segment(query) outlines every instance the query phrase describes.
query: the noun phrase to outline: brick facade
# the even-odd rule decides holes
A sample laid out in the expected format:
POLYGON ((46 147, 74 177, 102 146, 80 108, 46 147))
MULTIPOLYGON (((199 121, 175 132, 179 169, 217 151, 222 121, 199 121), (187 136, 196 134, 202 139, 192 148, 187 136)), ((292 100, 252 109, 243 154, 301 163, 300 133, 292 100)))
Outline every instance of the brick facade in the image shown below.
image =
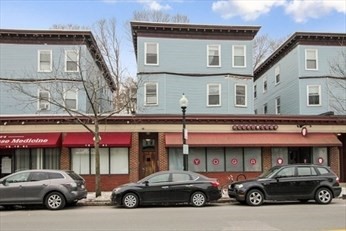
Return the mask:
POLYGON ((159 133, 158 138, 158 163, 159 171, 161 171, 168 170, 169 166, 168 165, 168 156, 167 149, 165 143, 165 138, 164 133, 159 133))
POLYGON ((329 150, 329 165, 334 172, 339 176, 340 176, 340 149, 337 147, 331 147, 329 150))

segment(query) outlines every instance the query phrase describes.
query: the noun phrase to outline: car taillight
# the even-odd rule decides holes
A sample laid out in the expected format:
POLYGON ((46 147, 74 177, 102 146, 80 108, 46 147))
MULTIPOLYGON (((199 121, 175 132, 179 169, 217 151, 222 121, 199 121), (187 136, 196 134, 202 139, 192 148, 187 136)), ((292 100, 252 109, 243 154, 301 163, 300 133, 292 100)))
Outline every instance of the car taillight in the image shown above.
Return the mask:
POLYGON ((214 182, 211 182, 212 187, 214 187, 218 188, 220 185, 220 183, 216 181, 212 181, 214 182))
POLYGON ((339 185, 340 181, 339 183, 339 177, 336 177, 336 181, 339 185))

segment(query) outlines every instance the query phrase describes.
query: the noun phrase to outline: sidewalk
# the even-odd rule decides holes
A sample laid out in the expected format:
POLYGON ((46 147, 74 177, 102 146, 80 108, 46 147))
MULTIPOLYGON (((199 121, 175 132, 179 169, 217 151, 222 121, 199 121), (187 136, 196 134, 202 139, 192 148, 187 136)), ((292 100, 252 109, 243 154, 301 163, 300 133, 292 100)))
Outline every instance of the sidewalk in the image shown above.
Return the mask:
MULTIPOLYGON (((110 205, 110 200, 111 192, 102 192, 100 197, 95 198, 95 192, 89 192, 86 199, 80 200, 77 205, 88 206, 108 205, 110 205)), ((231 200, 228 196, 227 194, 223 194, 222 197, 215 203, 222 203, 231 202, 231 200)), ((340 195, 337 199, 346 199, 346 184, 342 184, 342 191, 340 195)))

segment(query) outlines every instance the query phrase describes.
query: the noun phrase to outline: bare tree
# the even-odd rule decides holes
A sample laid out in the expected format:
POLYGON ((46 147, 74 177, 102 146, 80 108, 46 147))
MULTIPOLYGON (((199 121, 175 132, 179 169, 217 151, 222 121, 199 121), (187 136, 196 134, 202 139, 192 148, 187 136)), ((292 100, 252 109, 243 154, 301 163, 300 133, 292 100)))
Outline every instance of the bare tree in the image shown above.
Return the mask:
POLYGON ((346 113, 346 49, 343 45, 341 49, 340 48, 340 53, 333 59, 329 61, 329 66, 331 75, 329 79, 328 89, 328 93, 330 97, 330 104, 331 110, 332 110, 337 114, 345 115, 346 113))
POLYGON ((145 10, 141 11, 134 11, 132 20, 136 21, 140 21, 159 22, 168 22, 185 23, 189 23, 189 19, 187 16, 179 14, 173 15, 168 14, 161 11, 151 10, 145 10))
MULTIPOLYGON (((39 105, 38 113, 45 113, 47 109, 56 113, 67 113, 90 132, 93 133, 95 153, 95 187, 96 197, 101 195, 100 158, 99 145, 102 138, 100 135, 99 125, 102 121, 115 114, 121 112, 125 108, 119 108, 115 110, 111 105, 113 101, 113 93, 115 89, 115 85, 107 66, 97 65, 95 63, 104 63, 102 55, 94 55, 93 59, 81 50, 76 51, 79 60, 75 63, 71 63, 77 71, 73 72, 67 72, 61 71, 62 64, 54 62, 53 71, 45 74, 29 77, 29 73, 20 76, 27 76, 22 78, 14 78, 6 80, 2 79, 3 82, 8 85, 11 92, 15 91, 15 95, 17 94, 26 96, 25 104, 30 104, 39 105), (77 101, 70 97, 71 94, 77 94, 79 99, 85 99, 84 103, 85 107, 81 108, 77 105, 77 101), (48 107, 41 107, 41 105, 48 105, 48 107)), ((126 107, 127 105, 124 101, 122 106, 126 107)))
POLYGON ((286 38, 284 38, 276 40, 272 39, 266 34, 267 35, 262 35, 256 36, 254 40, 253 51, 254 51, 253 56, 253 68, 255 69, 268 57, 281 45, 286 38))

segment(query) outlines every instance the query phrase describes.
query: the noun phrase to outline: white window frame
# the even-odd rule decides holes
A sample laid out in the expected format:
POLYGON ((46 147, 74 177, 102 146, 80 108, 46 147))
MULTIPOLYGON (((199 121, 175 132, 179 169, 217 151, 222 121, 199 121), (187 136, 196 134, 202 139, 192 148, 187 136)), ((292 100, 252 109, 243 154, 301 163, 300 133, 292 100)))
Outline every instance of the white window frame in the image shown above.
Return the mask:
POLYGON ((159 45, 158 43, 150 42, 146 42, 144 46, 144 64, 147 65, 154 66, 158 66, 159 64, 159 45), (155 63, 148 63, 147 59, 148 45, 155 45, 156 47, 156 52, 157 62, 155 63))
POLYGON ((305 49, 305 70, 318 70, 318 50, 316 49, 305 49), (315 56, 314 58, 316 59, 312 59, 310 60, 315 60, 316 64, 316 68, 308 68, 308 52, 314 52, 315 56))
POLYGON ((307 106, 311 106, 312 107, 317 106, 321 106, 321 102, 322 98, 321 93, 321 85, 307 85, 307 106), (309 88, 314 88, 317 87, 318 89, 319 103, 317 104, 310 104, 309 100, 311 89, 309 88))
POLYGON ((245 84, 235 84, 234 92, 235 94, 234 100, 235 99, 234 103, 236 107, 247 107, 247 85, 245 84), (237 92, 237 87, 241 87, 240 86, 244 87, 245 89, 244 95, 238 95, 237 92), (245 102, 244 106, 243 104, 237 104, 237 97, 245 97, 245 102))
POLYGON ((215 44, 209 44, 211 45, 207 45, 207 67, 221 67, 221 45, 215 44), (217 51, 217 55, 219 59, 218 60, 218 65, 214 65, 210 64, 210 61, 211 51, 217 51))
MULTIPOLYGON (((65 89, 64 92, 64 106, 70 110, 78 110, 78 89, 65 89), (68 108, 66 105, 67 93, 69 92, 73 92, 75 93, 76 107, 77 108, 68 108)), ((71 99, 73 98, 68 98, 71 99)))
POLYGON ((145 83, 144 86, 144 105, 147 106, 155 106, 159 104, 158 97, 158 83, 148 82, 150 83, 145 83), (155 99, 156 102, 154 103, 148 103, 147 90, 147 86, 150 85, 155 85, 156 90, 155 93, 156 94, 155 99))
POLYGON ((207 84, 207 105, 208 107, 212 107, 221 106, 221 84, 217 84, 211 83, 213 84, 207 84), (218 94, 219 100, 219 104, 210 104, 209 99, 210 91, 210 87, 212 87, 213 85, 214 87, 217 86, 218 88, 218 94))
POLYGON ((49 110, 50 110, 50 102, 49 104, 50 96, 50 92, 46 90, 43 90, 39 89, 38 92, 38 102, 37 106, 38 110, 42 111, 49 110), (46 93, 48 94, 48 98, 47 100, 41 99, 41 93, 46 93))
POLYGON ((79 70, 79 57, 80 53, 79 55, 79 50, 75 50, 69 49, 71 50, 65 50, 65 72, 78 72, 79 70), (67 65, 68 67, 67 63, 70 62, 76 62, 76 66, 77 66, 76 70, 68 70, 67 65), (77 56, 76 55, 76 60, 72 60, 70 56, 69 57, 69 53, 73 53, 72 52, 76 54, 77 56))
POLYGON ((38 50, 38 72, 51 72, 52 70, 52 50, 38 50), (43 53, 44 52, 48 52, 50 57, 49 64, 49 69, 45 70, 47 69, 42 69, 41 62, 41 53, 43 53))
POLYGON ((246 46, 244 45, 233 45, 232 48, 232 67, 237 68, 246 68, 246 46), (243 56, 242 56, 244 59, 244 65, 240 66, 241 65, 235 65, 235 56, 236 58, 235 52, 236 48, 242 48, 243 50, 243 56))
POLYGON ((275 81, 275 85, 279 84, 280 82, 280 76, 281 78, 280 73, 280 68, 278 65, 275 69, 275 77, 274 75, 275 81))
POLYGON ((275 110, 276 114, 280 115, 281 113, 281 98, 280 97, 276 97, 275 100, 275 110))
POLYGON ((263 93, 266 93, 268 90, 268 84, 267 77, 264 77, 263 80, 263 93))

